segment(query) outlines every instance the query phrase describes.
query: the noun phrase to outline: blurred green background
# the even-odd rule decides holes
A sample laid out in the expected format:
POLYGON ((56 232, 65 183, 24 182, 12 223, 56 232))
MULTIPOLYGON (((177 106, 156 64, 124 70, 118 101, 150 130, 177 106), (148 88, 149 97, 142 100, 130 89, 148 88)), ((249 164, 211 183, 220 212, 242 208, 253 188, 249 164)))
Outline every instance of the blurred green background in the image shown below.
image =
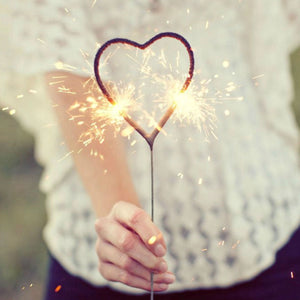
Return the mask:
MULTIPOLYGON (((22 130, 18 124, 11 116, 0 110, 0 143, 1 147, 0 156, 0 272, 0 300, 33 300, 39 300, 42 296, 47 264, 47 253, 42 237, 42 229, 46 221, 44 202, 44 196, 38 191, 38 182, 42 170, 35 162, 33 156, 33 141, 32 137, 22 130)), ((291 57, 292 74, 293 74, 295 90, 296 95, 292 105, 297 119, 298 125, 300 125, 300 48, 291 57)))

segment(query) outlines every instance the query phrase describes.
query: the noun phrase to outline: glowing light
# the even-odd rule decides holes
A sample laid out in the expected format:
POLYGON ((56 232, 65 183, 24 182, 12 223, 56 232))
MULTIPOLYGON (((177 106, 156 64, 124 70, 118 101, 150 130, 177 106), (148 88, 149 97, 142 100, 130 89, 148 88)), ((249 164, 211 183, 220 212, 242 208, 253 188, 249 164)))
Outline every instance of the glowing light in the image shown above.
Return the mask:
POLYGON ((156 236, 152 236, 148 241, 148 244, 151 245, 152 245, 156 242, 157 238, 156 236))
POLYGON ((198 183, 200 186, 203 182, 203 179, 201 178, 199 178, 198 183))
POLYGON ((14 115, 16 112, 16 110, 15 109, 11 109, 9 112, 10 115, 14 115))
POLYGON ((225 91, 230 92, 234 91, 234 89, 235 91, 237 87, 234 82, 230 82, 227 84, 227 88, 226 86, 225 91))
MULTIPOLYGON (((127 83, 122 81, 114 82, 106 82, 105 87, 113 99, 114 105, 101 95, 99 97, 99 89, 93 75, 83 85, 89 87, 84 100, 78 99, 71 103, 68 110, 70 116, 69 120, 82 127, 84 131, 79 138, 79 142, 84 146, 79 151, 90 145, 93 146, 94 142, 102 144, 104 140, 109 127, 120 135, 129 139, 135 130, 131 124, 146 124, 147 128, 156 129, 166 135, 166 130, 162 130, 163 124, 158 121, 161 113, 170 112, 172 122, 178 122, 182 124, 195 126, 205 137, 212 136, 217 139, 215 132, 217 121, 214 104, 221 102, 223 98, 227 100, 230 98, 224 97, 239 87, 231 80, 223 90, 214 90, 209 87, 214 79, 219 78, 219 74, 215 74, 211 80, 196 75, 188 89, 182 92, 182 85, 186 78, 186 74, 180 75, 180 51, 177 52, 176 59, 171 64, 163 48, 156 53, 150 48, 140 52, 136 50, 128 54, 131 63, 137 66, 137 69, 143 77, 142 85, 136 87, 129 79, 127 83), (147 86, 149 82, 159 91, 154 100, 156 104, 148 111, 142 106, 144 99, 139 87, 147 86), (162 67, 167 72, 156 73, 152 68, 153 62, 162 67), (130 127, 124 120, 130 121, 130 127)), ((76 95, 75 91, 71 90, 64 81, 66 75, 54 76, 50 85, 57 85, 57 92, 76 95)), ((76 68, 60 61, 56 61, 55 67, 60 70, 73 70, 76 68)), ((108 64, 117 50, 113 50, 112 53, 108 52, 101 63, 100 68, 108 64)), ((223 67, 230 66, 227 60, 223 62, 223 67)), ((90 152, 92 156, 100 156, 94 152, 90 152)), ((229 116, 229 111, 225 109, 224 114, 229 116)), ((135 145, 136 141, 131 141, 131 146, 135 145)), ((202 184, 202 179, 199 179, 198 184, 202 184)), ((206 28, 210 23, 206 21, 206 28)), ((82 52, 83 57, 88 55, 82 52)), ((178 177, 182 178, 184 176, 179 174, 178 177)), ((187 13, 191 12, 187 8, 187 13)))
POLYGON ((228 109, 224 110, 224 112, 225 116, 229 116, 230 115, 230 111, 228 109))
POLYGON ((207 97, 209 90, 206 85, 210 83, 210 81, 205 80, 200 83, 200 88, 196 89, 195 85, 191 85, 188 90, 183 93, 178 91, 180 90, 180 83, 172 79, 168 84, 169 88, 165 97, 166 100, 165 107, 174 106, 174 112, 171 118, 174 122, 178 121, 182 123, 190 124, 195 126, 207 136, 212 133, 215 127, 216 120, 215 109, 211 104, 215 102, 215 98, 211 98, 207 97))
POLYGON ((218 246, 224 246, 225 242, 224 240, 220 241, 219 240, 218 246))
POLYGON ((23 98, 25 96, 22 94, 18 95, 17 94, 16 98, 19 99, 23 98))
POLYGON ((260 78, 264 76, 264 74, 259 74, 261 75, 257 75, 251 78, 254 80, 260 78))
POLYGON ((178 173, 177 176, 181 179, 183 179, 184 175, 182 173, 178 173))
POLYGON ((41 44, 46 45, 46 42, 43 40, 39 38, 37 38, 37 42, 38 40, 41 44))
POLYGON ((209 21, 206 21, 205 28, 206 29, 208 29, 209 25, 209 21))
POLYGON ((55 67, 58 69, 63 69, 64 64, 62 63, 64 62, 59 61, 55 63, 55 67))
POLYGON ((56 286, 55 291, 54 289, 55 293, 57 293, 61 290, 62 286, 61 285, 57 285, 59 286, 56 286))
POLYGON ((237 240, 236 243, 235 242, 232 246, 232 249, 234 249, 240 244, 240 240, 237 240))
POLYGON ((225 68, 228 68, 230 64, 231 63, 227 60, 225 60, 222 62, 222 66, 225 68))
POLYGON ((294 272, 292 270, 290 273, 291 275, 292 280, 294 277, 294 272))
POLYGON ((61 70, 71 71, 76 69, 76 67, 66 64, 61 61, 57 61, 54 65, 55 65, 56 69, 61 70))

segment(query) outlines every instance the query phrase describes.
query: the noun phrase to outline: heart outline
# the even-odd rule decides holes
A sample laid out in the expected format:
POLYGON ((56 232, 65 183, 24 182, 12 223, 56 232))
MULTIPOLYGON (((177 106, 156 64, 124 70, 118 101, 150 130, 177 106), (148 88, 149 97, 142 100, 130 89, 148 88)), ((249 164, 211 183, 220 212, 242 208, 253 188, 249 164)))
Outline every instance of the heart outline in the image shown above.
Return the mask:
MULTIPOLYGON (((190 63, 189 68, 188 74, 184 83, 179 93, 184 93, 190 85, 193 76, 194 70, 194 56, 193 51, 188 41, 182 36, 176 33, 172 32, 164 32, 156 35, 144 43, 142 44, 136 42, 128 39, 120 38, 116 38, 109 40, 100 47, 97 52, 95 57, 94 64, 94 71, 97 83, 100 89, 106 98, 112 105, 116 105, 117 103, 112 97, 104 85, 100 75, 99 68, 99 64, 101 56, 108 47, 114 44, 124 44, 132 46, 139 49, 144 50, 156 41, 163 38, 173 38, 181 42, 185 47, 188 53, 190 63)), ((122 115, 125 120, 146 140, 150 147, 152 149, 155 138, 168 120, 177 106, 174 102, 166 111, 160 120, 157 125, 150 134, 148 133, 136 122, 127 114, 123 111, 122 115)))

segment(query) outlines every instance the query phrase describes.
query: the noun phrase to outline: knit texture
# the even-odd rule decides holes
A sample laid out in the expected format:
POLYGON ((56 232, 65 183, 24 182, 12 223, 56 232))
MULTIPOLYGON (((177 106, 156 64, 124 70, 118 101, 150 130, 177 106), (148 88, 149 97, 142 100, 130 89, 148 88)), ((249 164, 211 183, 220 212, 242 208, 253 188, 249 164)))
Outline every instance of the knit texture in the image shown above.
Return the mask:
MULTIPOLYGON (((45 168, 40 188, 47 194, 48 221, 44 233, 46 242, 51 252, 68 271, 96 285, 107 285, 121 290, 139 292, 122 284, 108 282, 98 273, 95 247, 96 235, 94 231, 95 216, 89 199, 75 170, 71 156, 65 156, 69 151, 62 142, 61 133, 39 74, 56 69, 54 64, 60 61, 71 66, 69 71, 82 75, 91 76, 94 53, 102 43, 111 38, 122 37, 144 42, 158 32, 173 31, 185 36, 192 46, 195 54, 197 74, 192 84, 197 85, 203 79, 215 78, 209 88, 222 91, 231 81, 240 87, 231 95, 243 97, 243 101, 232 101, 227 98, 215 107, 218 120, 215 132, 218 139, 207 137, 194 126, 183 126, 171 119, 164 128, 166 133, 159 136, 154 146, 155 186, 155 222, 165 235, 168 247, 167 262, 177 279, 169 291, 207 287, 226 286, 252 278, 274 262, 276 251, 287 242, 292 232, 299 226, 300 208, 300 176, 297 152, 298 134, 291 110, 292 88, 289 67, 289 54, 299 43, 300 35, 299 0, 282 1, 260 0, 243 1, 169 0, 161 1, 157 9, 153 9, 149 0, 123 1, 119 0, 97 1, 26 0, 17 3, 10 1, 4 9, 13 17, 13 23, 2 23, 1 38, 10 41, 4 50, 7 56, 1 63, 7 74, 1 74, 6 88, 0 99, 1 103, 17 110, 16 117, 36 138, 36 157, 45 168), (17 94, 25 94, 23 99, 16 99, 17 94), (223 67, 223 61, 228 61, 230 65, 223 67), (13 52, 15 61, 8 60, 13 52), (33 88, 37 93, 28 93, 33 88)), ((129 165, 142 206, 150 213, 149 149, 139 135, 133 134, 127 144, 129 165)))

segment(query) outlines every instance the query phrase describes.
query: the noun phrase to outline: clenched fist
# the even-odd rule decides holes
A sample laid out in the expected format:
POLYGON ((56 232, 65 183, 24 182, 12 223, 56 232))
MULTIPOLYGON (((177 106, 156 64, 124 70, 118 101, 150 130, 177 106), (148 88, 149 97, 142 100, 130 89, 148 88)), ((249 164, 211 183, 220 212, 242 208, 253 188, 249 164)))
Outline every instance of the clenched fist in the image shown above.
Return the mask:
POLYGON ((163 291, 167 290, 169 284, 174 283, 175 277, 172 273, 168 271, 168 267, 163 257, 166 253, 166 245, 162 234, 144 210, 132 204, 125 202, 118 202, 112 209, 108 216, 97 219, 95 226, 98 236, 96 247, 97 254, 99 258, 99 270, 103 277, 111 281, 118 281, 130 286, 147 290, 151 290, 151 272, 154 272, 154 291, 163 291))

